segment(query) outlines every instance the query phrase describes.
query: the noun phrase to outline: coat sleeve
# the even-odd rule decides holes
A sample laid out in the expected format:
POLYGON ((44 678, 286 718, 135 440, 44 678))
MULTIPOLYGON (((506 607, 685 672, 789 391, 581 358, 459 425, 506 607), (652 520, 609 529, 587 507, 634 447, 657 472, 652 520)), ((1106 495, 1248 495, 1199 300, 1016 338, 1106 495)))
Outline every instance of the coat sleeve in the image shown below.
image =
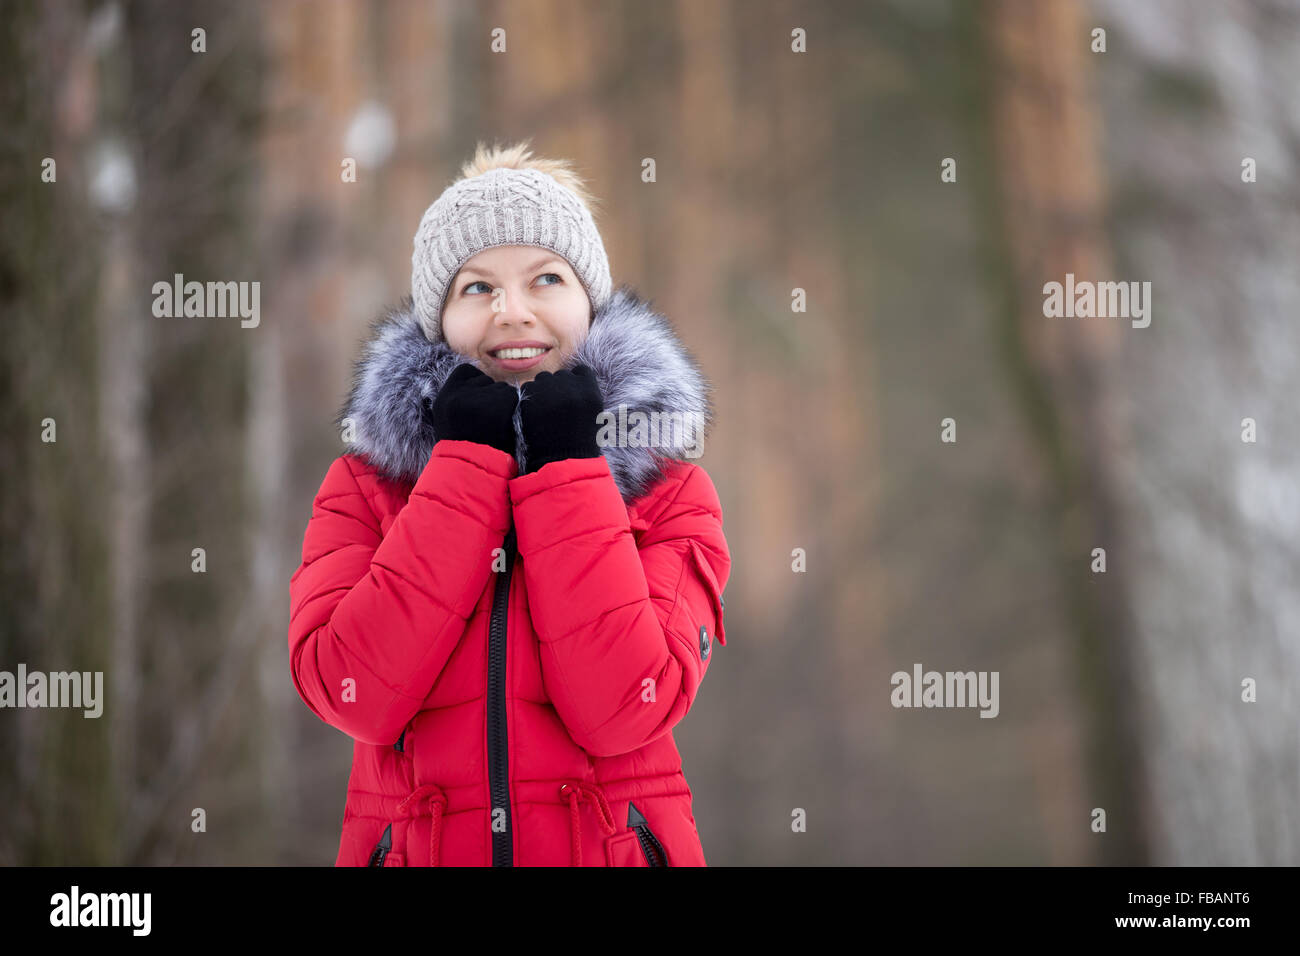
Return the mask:
POLYGON ((292 679, 301 698, 319 718, 355 739, 370 744, 393 744, 421 706, 456 646, 491 575, 494 549, 501 547, 511 519, 507 482, 518 471, 513 457, 495 448, 471 442, 446 440, 436 444, 407 501, 384 534, 357 477, 367 484, 377 479, 355 458, 343 455, 332 464, 315 499, 303 543, 302 563, 290 580, 289 648, 292 679))
POLYGON ((690 463, 673 468, 681 487, 637 542, 632 532, 628 512, 604 457, 553 462, 509 482, 531 616, 539 641, 543 684, 571 739, 593 756, 609 756, 633 751, 671 731, 690 709, 712 656, 714 638, 725 646, 721 596, 731 569, 718 495, 706 471, 690 463))

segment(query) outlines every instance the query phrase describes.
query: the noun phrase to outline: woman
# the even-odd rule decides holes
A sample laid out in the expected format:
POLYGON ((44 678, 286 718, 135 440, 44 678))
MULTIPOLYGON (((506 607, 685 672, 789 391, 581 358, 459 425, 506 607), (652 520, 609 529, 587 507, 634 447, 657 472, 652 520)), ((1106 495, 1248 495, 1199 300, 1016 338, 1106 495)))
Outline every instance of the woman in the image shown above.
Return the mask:
POLYGON ((582 183, 563 162, 534 159, 523 145, 479 152, 423 217, 414 243, 412 295, 375 324, 339 422, 354 448, 333 462, 316 497, 291 589, 290 658, 294 686, 315 715, 355 739, 337 866, 554 865, 677 866, 706 864, 672 730, 689 711, 712 656, 713 640, 725 645, 722 594, 731 568, 718 497, 708 474, 692 461, 711 416, 708 384, 668 323, 625 286, 612 291, 608 262, 582 183))

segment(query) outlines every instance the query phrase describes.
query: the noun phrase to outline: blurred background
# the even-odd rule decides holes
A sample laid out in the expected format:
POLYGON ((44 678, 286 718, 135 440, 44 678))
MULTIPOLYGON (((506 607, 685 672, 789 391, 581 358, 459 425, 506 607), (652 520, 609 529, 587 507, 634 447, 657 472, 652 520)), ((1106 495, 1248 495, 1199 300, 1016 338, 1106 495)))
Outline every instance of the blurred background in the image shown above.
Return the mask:
POLYGON ((287 667, 288 590, 317 486, 344 445, 332 424, 369 322, 410 290, 410 247, 419 218, 481 141, 530 140, 536 154, 571 159, 591 186, 615 278, 655 300, 715 384, 718 422, 702 460, 720 493, 732 556, 726 645, 676 736, 709 864, 1300 864, 1300 424, 1294 402, 1300 371, 1300 3, 1155 0, 775 2, 771 0, 239 3, 11 1, 3 15, 0 426, 0 669, 104 671, 104 711, 0 709, 0 864, 332 864, 337 851, 352 744, 299 701, 287 667), (1000 713, 891 707, 892 673, 925 670, 999 672, 1000 713), (260 282, 260 321, 155 318, 153 283, 186 280, 260 282), (1044 317, 1044 282, 1078 279, 1151 282, 1150 320, 1044 317))

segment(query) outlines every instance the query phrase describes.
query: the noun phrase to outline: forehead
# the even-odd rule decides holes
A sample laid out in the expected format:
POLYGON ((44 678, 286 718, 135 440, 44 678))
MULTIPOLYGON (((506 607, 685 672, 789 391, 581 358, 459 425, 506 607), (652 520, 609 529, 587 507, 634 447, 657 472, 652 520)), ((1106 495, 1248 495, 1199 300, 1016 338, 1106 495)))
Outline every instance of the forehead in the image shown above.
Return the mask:
POLYGON ((527 271, 544 266, 560 266, 568 268, 568 262, 549 248, 527 245, 504 245, 483 250, 471 257, 461 268, 460 272, 491 276, 498 272, 521 270, 527 271))

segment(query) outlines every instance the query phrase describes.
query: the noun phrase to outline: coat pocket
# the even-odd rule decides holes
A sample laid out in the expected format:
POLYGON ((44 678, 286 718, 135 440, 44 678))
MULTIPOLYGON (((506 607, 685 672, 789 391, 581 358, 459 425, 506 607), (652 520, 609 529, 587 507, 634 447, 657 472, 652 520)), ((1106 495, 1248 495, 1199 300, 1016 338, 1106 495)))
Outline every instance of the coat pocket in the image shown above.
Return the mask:
POLYGON ((695 570, 706 591, 714 617, 713 624, 713 635, 719 644, 726 646, 724 616, 725 602, 715 574, 703 547, 693 539, 689 539, 690 553, 695 570))
POLYGON ((606 862, 609 867, 644 867, 649 865, 641 850, 637 835, 634 831, 624 830, 606 839, 606 862))

